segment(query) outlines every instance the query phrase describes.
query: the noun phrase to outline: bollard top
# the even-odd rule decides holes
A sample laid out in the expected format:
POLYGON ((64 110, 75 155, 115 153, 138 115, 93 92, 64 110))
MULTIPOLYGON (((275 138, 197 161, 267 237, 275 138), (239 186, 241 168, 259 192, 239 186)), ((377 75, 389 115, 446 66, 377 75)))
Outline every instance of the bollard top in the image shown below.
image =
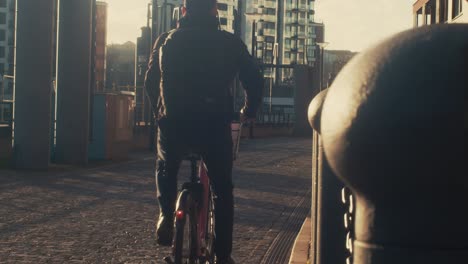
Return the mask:
POLYGON ((333 170, 343 180, 356 192, 370 199, 383 200, 396 192, 403 197, 414 197, 417 193, 414 188, 424 188, 426 193, 449 190, 457 194, 468 191, 468 179, 464 163, 464 134, 466 134, 466 107, 463 99, 468 87, 468 24, 428 26, 403 32, 394 36, 358 55, 346 66, 337 77, 328 92, 323 108, 321 132, 326 156, 333 170))
POLYGON ((319 133, 321 132, 321 118, 323 106, 328 90, 329 89, 325 89, 315 96, 311 102, 308 109, 308 118, 310 126, 319 133))

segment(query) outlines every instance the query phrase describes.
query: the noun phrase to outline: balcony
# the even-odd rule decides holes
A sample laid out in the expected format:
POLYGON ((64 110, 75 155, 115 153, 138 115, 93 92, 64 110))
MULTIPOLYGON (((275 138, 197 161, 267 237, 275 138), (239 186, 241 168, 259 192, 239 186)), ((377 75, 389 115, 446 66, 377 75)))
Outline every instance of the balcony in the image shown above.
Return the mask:
POLYGON ((277 3, 274 1, 264 1, 263 4, 264 7, 267 8, 272 8, 276 9, 277 7, 277 3))
POLYGON ((286 18, 285 20, 285 24, 298 25, 305 25, 307 21, 305 18, 298 18, 300 19, 294 18, 286 18))
POLYGON ((275 36, 276 34, 276 30, 274 29, 263 29, 263 34, 267 36, 275 36))
POLYGON ((294 13, 299 12, 304 12, 308 11, 307 6, 308 5, 287 5, 286 8, 287 11, 290 11, 294 13))
POLYGON ((263 21, 276 23, 277 19, 275 15, 262 15, 261 18, 263 21))

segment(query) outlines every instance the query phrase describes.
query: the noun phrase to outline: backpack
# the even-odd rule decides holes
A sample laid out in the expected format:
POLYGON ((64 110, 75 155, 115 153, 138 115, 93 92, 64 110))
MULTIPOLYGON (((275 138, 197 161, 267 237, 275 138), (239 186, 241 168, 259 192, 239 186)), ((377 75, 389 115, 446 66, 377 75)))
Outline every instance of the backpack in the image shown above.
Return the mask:
POLYGON ((232 118, 233 106, 232 87, 237 71, 235 67, 234 58, 230 53, 221 49, 222 32, 205 31, 200 29, 186 28, 171 30, 159 50, 159 59, 161 76, 160 95, 163 115, 170 119, 187 120, 202 120, 213 121, 232 118))

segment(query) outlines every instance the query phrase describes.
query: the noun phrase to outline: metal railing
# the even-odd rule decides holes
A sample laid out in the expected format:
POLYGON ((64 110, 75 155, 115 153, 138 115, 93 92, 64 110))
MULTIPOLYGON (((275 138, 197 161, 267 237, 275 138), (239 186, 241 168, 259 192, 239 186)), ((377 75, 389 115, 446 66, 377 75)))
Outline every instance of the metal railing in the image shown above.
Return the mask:
POLYGON ((13 120, 13 101, 0 101, 0 124, 6 124, 10 126, 12 126, 13 120))
POLYGON ((4 75, 0 83, 0 124, 7 124, 13 127, 14 111, 14 88, 13 90, 14 76, 4 75), (13 84, 12 85, 11 89, 9 84, 13 84))
POLYGON ((292 127, 294 124, 294 114, 292 114, 281 112, 273 112, 271 113, 259 113, 257 116, 256 125, 261 126, 283 127, 292 127))

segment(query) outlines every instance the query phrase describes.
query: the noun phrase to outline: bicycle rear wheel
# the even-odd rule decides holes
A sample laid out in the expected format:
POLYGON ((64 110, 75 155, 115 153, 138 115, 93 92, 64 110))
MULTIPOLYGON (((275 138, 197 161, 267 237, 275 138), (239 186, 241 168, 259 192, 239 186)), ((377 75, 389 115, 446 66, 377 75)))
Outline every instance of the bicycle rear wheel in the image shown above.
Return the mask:
POLYGON ((173 244, 174 248, 174 260, 175 264, 198 264, 197 253, 196 251, 198 246, 197 243, 197 221, 195 212, 196 208, 194 205, 190 195, 188 192, 183 192, 179 200, 179 204, 178 208, 176 212, 176 218, 174 242, 173 244))
POLYGON ((214 205, 214 201, 213 196, 211 190, 209 194, 208 205, 207 220, 206 235, 205 239, 206 243, 205 260, 205 264, 214 264, 215 258, 215 251, 214 247, 215 241, 215 226, 214 205))

